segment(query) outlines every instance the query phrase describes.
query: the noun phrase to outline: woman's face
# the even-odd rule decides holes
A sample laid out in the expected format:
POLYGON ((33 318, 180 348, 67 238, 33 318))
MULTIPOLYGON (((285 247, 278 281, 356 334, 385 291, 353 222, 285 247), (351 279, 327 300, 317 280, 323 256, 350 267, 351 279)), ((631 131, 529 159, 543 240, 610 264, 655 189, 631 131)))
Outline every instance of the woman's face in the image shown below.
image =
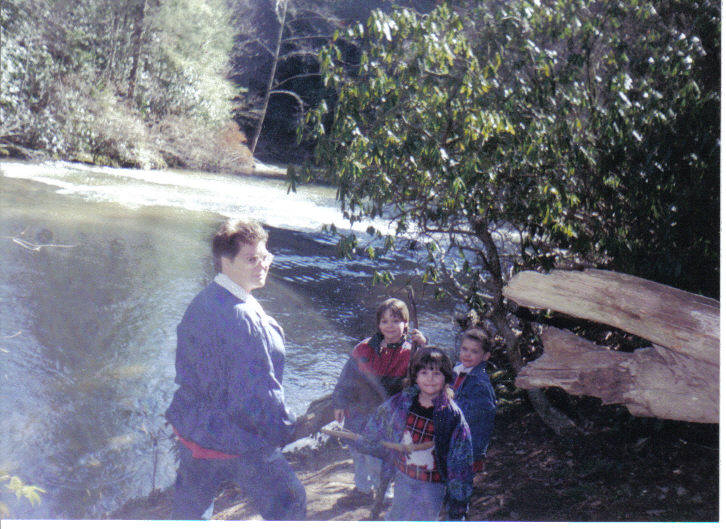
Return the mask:
POLYGON ((422 395, 428 399, 432 399, 440 393, 444 387, 445 381, 445 375, 437 367, 427 366, 418 371, 416 377, 416 383, 418 386, 422 395))
POLYGON ((222 272, 248 292, 264 286, 269 268, 272 261, 272 254, 267 251, 265 242, 261 241, 256 244, 245 244, 241 245, 238 253, 232 260, 227 257, 221 257, 221 264, 222 272))
POLYGON ((388 308, 381 316, 378 326, 379 330, 383 335, 386 343, 396 343, 401 341, 406 327, 406 322, 398 317, 388 308))

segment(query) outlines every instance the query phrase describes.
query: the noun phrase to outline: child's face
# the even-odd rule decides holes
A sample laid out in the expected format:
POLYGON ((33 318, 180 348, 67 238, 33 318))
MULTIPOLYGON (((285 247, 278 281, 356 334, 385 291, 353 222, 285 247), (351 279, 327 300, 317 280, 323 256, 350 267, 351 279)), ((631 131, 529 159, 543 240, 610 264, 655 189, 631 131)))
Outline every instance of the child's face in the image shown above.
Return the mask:
POLYGON ((482 345, 480 342, 467 338, 463 338, 460 350, 459 359, 465 368, 468 368, 476 366, 489 358, 489 352, 484 353, 482 345))
POLYGON ((398 317, 388 308, 381 316, 378 327, 380 331, 383 335, 387 343, 395 343, 401 340, 405 331, 406 322, 398 317))
POLYGON ((416 383, 419 387, 421 394, 431 399, 438 395, 443 389, 445 382, 445 376, 437 367, 427 366, 418 371, 416 377, 416 383))

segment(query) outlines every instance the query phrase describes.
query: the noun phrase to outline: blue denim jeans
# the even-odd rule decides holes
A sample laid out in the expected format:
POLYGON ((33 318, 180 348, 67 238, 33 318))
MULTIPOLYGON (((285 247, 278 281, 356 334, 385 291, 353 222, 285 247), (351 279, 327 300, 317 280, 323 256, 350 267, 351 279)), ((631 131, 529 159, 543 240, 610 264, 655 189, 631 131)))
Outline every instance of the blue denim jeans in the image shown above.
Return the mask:
POLYGON ((174 491, 172 519, 198 520, 212 503, 220 485, 225 481, 234 481, 246 495, 250 497, 264 519, 269 520, 304 520, 306 512, 306 491, 279 449, 267 455, 255 452, 245 454, 238 458, 223 460, 194 459, 189 449, 179 443, 180 459, 174 491))
POLYGON ((394 496, 391 508, 384 518, 388 521, 437 521, 443 504, 446 492, 446 487, 444 483, 432 483, 414 479, 396 469, 394 480, 394 496))
POLYGON ((377 488, 380 482, 381 466, 382 462, 381 459, 361 453, 351 448, 351 454, 354 464, 354 481, 356 489, 361 492, 368 493, 374 492, 377 488))

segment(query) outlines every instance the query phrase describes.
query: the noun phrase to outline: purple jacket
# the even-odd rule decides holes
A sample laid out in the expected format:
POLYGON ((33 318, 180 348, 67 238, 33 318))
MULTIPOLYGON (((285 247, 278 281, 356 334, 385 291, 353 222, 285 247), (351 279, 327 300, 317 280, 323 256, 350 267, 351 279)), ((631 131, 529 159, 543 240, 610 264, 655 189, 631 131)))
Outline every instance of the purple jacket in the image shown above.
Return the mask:
MULTIPOLYGON (((441 396, 434 400, 434 454, 436 465, 446 484, 446 502, 449 519, 457 520, 466 514, 473 490, 472 455, 472 444, 469 427, 462 412, 455 402, 441 396)), ((392 451, 384 447, 379 441, 401 442, 406 426, 406 419, 413 400, 418 398, 419 388, 414 384, 385 401, 370 418, 360 438, 354 444, 355 448, 361 452, 376 456, 391 464, 392 451)))
POLYGON ((241 454, 253 450, 270 451, 285 444, 291 435, 294 419, 285 406, 282 380, 285 355, 283 331, 273 318, 266 315, 254 298, 250 297, 243 301, 213 281, 196 296, 187 309, 177 329, 176 376, 175 381, 179 386, 165 415, 181 436, 207 448, 231 454, 241 454))

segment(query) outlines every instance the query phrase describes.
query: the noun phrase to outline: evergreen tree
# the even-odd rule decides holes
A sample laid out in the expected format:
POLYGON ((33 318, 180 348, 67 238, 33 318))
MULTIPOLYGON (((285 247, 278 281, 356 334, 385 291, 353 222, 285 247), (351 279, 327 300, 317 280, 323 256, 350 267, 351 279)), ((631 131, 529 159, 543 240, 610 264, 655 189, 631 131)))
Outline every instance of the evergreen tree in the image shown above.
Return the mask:
POLYGON ((241 136, 231 124, 233 88, 228 76, 233 34, 227 4, 222 0, 93 0, 84 2, 67 0, 8 0, 1 3, 3 45, 0 51, 1 74, 0 79, 0 147, 8 154, 22 154, 30 150, 49 152, 59 157, 128 165, 165 165, 162 156, 173 163, 202 167, 216 165, 213 143, 223 141, 238 156, 241 136))

